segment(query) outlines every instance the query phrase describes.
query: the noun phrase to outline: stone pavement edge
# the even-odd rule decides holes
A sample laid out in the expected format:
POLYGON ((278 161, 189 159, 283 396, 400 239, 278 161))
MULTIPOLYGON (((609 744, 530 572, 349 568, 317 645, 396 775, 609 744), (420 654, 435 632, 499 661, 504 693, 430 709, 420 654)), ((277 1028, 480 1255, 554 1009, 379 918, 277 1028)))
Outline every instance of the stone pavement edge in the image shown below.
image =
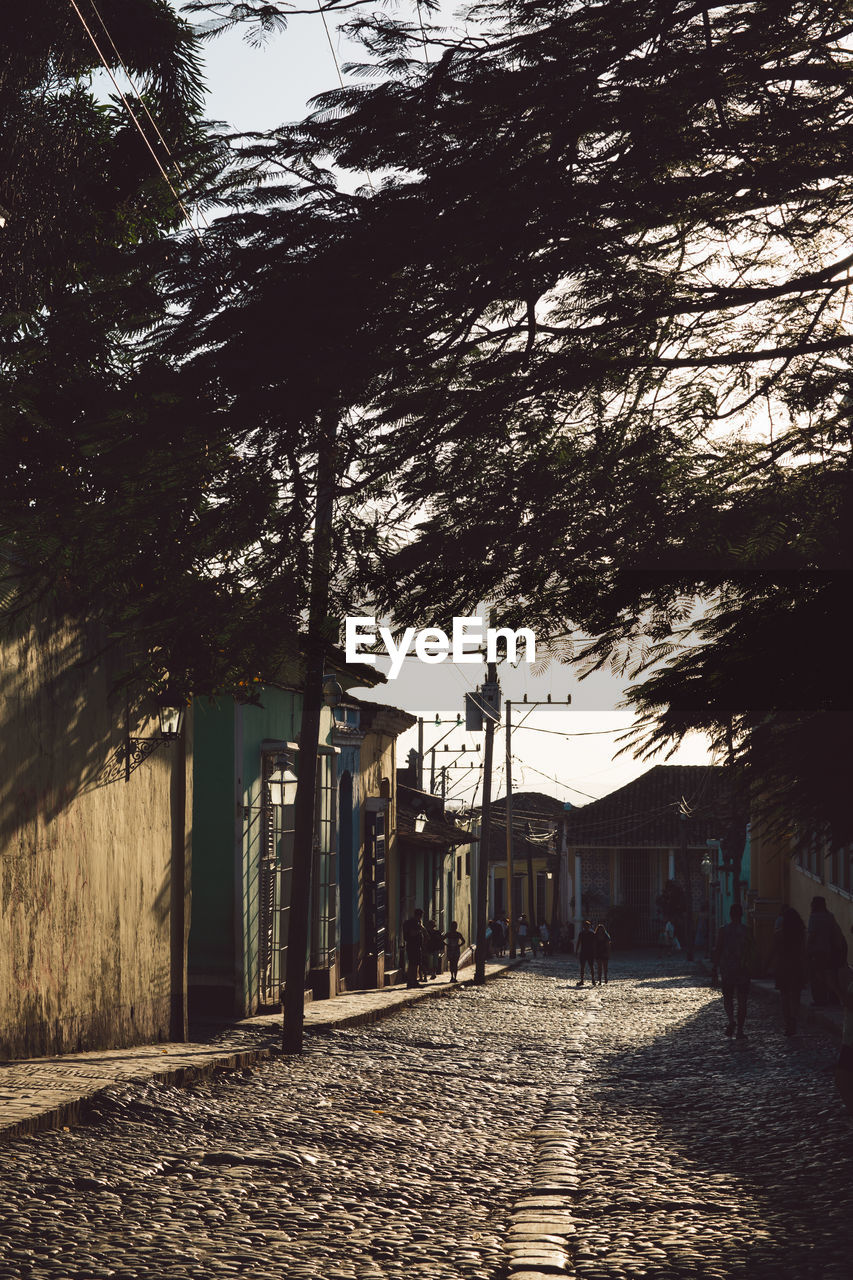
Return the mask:
MULTIPOLYGON (((80 1121, 86 1106, 100 1091, 118 1083, 157 1081, 182 1087, 217 1071, 238 1070, 269 1058, 281 1049, 282 1015, 273 1013, 230 1023, 209 1024, 203 1041, 151 1044, 112 1050, 97 1050, 52 1057, 0 1061, 0 1141, 43 1129, 56 1129, 80 1121)), ((401 986, 342 994, 329 1000, 306 1004, 304 1024, 306 1034, 317 1034, 330 1029, 372 1023, 414 1003, 455 990, 446 973, 414 990, 401 986)), ((523 962, 520 957, 512 960, 490 960, 486 967, 486 980, 497 978, 523 962)), ((473 963, 460 970, 460 986, 473 983, 473 963)))

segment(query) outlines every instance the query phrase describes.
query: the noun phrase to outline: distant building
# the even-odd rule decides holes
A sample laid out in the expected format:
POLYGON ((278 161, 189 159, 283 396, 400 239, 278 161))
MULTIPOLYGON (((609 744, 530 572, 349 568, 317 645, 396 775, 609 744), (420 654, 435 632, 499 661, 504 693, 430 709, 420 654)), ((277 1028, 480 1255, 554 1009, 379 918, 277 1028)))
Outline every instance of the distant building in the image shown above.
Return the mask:
MULTIPOLYGON (((623 943, 645 945, 656 943, 662 923, 657 902, 668 881, 674 881, 690 894, 694 924, 700 945, 716 928, 732 895, 731 870, 727 877, 718 866, 716 845, 730 816, 732 799, 727 771, 721 766, 657 765, 624 786, 594 802, 572 809, 567 816, 566 831, 576 931, 583 918, 610 918, 623 943), (686 852, 687 880, 682 856, 682 849, 686 852)), ((739 873, 748 882, 748 861, 743 861, 739 873)))

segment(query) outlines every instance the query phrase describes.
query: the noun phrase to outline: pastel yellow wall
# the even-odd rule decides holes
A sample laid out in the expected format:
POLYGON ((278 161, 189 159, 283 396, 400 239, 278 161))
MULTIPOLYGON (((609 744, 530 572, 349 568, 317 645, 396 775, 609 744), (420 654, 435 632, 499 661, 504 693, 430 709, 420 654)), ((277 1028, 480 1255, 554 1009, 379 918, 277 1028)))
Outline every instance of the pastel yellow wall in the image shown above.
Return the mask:
POLYGON ((100 636, 77 627, 41 622, 0 644, 0 958, 0 1056, 25 1056, 124 1045, 166 1038, 181 1020, 189 910, 191 779, 191 724, 185 726, 183 742, 163 745, 126 780, 118 754, 124 742, 124 698, 110 695, 121 665, 97 656, 100 636))

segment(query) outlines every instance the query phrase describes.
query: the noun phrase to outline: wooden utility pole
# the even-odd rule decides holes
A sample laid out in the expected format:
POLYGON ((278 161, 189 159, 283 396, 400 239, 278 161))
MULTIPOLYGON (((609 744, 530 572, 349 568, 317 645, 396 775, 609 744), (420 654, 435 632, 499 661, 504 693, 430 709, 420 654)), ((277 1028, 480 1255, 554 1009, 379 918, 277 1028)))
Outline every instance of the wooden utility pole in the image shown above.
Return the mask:
MULTIPOLYGON (((485 734, 483 792, 483 801, 478 870, 476 952, 474 985, 485 984, 485 975, 488 879, 491 819, 491 780, 495 723, 497 716, 493 708, 483 701, 485 720, 485 734)), ((488 663, 487 668, 487 683, 497 684, 497 669, 495 663, 488 663)))
POLYGON ((506 752, 505 768, 506 778, 506 835, 507 881, 508 954, 510 958, 515 958, 515 926, 513 892, 513 860, 512 815, 511 720, 511 701, 505 703, 506 711, 506 721, 505 730, 506 752))
POLYGON ((694 935, 692 900, 692 881, 687 844, 687 825, 689 814, 683 811, 679 812, 680 837, 680 852, 686 899, 685 913, 686 951, 688 960, 692 961, 694 957, 693 933, 694 935))
POLYGON ((325 633, 328 611, 335 476, 335 440, 337 421, 330 413, 322 423, 318 459, 305 674, 299 742, 298 776, 294 808, 294 841, 283 1013, 283 1051, 289 1054, 302 1053, 306 962, 308 943, 314 844, 315 791, 327 637, 325 633))

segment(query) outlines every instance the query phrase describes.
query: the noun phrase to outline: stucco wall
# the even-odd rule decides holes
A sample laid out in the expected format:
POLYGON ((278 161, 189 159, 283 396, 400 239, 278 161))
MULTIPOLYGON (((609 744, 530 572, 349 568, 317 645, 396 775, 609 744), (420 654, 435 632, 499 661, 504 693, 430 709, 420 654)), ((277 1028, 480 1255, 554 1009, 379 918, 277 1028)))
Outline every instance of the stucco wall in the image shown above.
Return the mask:
MULTIPOLYGON (((118 755, 125 742, 125 700, 110 693, 121 670, 119 657, 96 657, 102 637, 73 625, 43 621, 0 643, 0 983, 0 1055, 10 1057, 119 1046, 167 1038, 183 1017, 186 937, 189 925, 188 895, 191 786, 191 722, 186 724, 182 742, 164 745, 132 771, 128 782, 118 755)), ((152 732, 157 726, 136 725, 134 732, 152 732)))

